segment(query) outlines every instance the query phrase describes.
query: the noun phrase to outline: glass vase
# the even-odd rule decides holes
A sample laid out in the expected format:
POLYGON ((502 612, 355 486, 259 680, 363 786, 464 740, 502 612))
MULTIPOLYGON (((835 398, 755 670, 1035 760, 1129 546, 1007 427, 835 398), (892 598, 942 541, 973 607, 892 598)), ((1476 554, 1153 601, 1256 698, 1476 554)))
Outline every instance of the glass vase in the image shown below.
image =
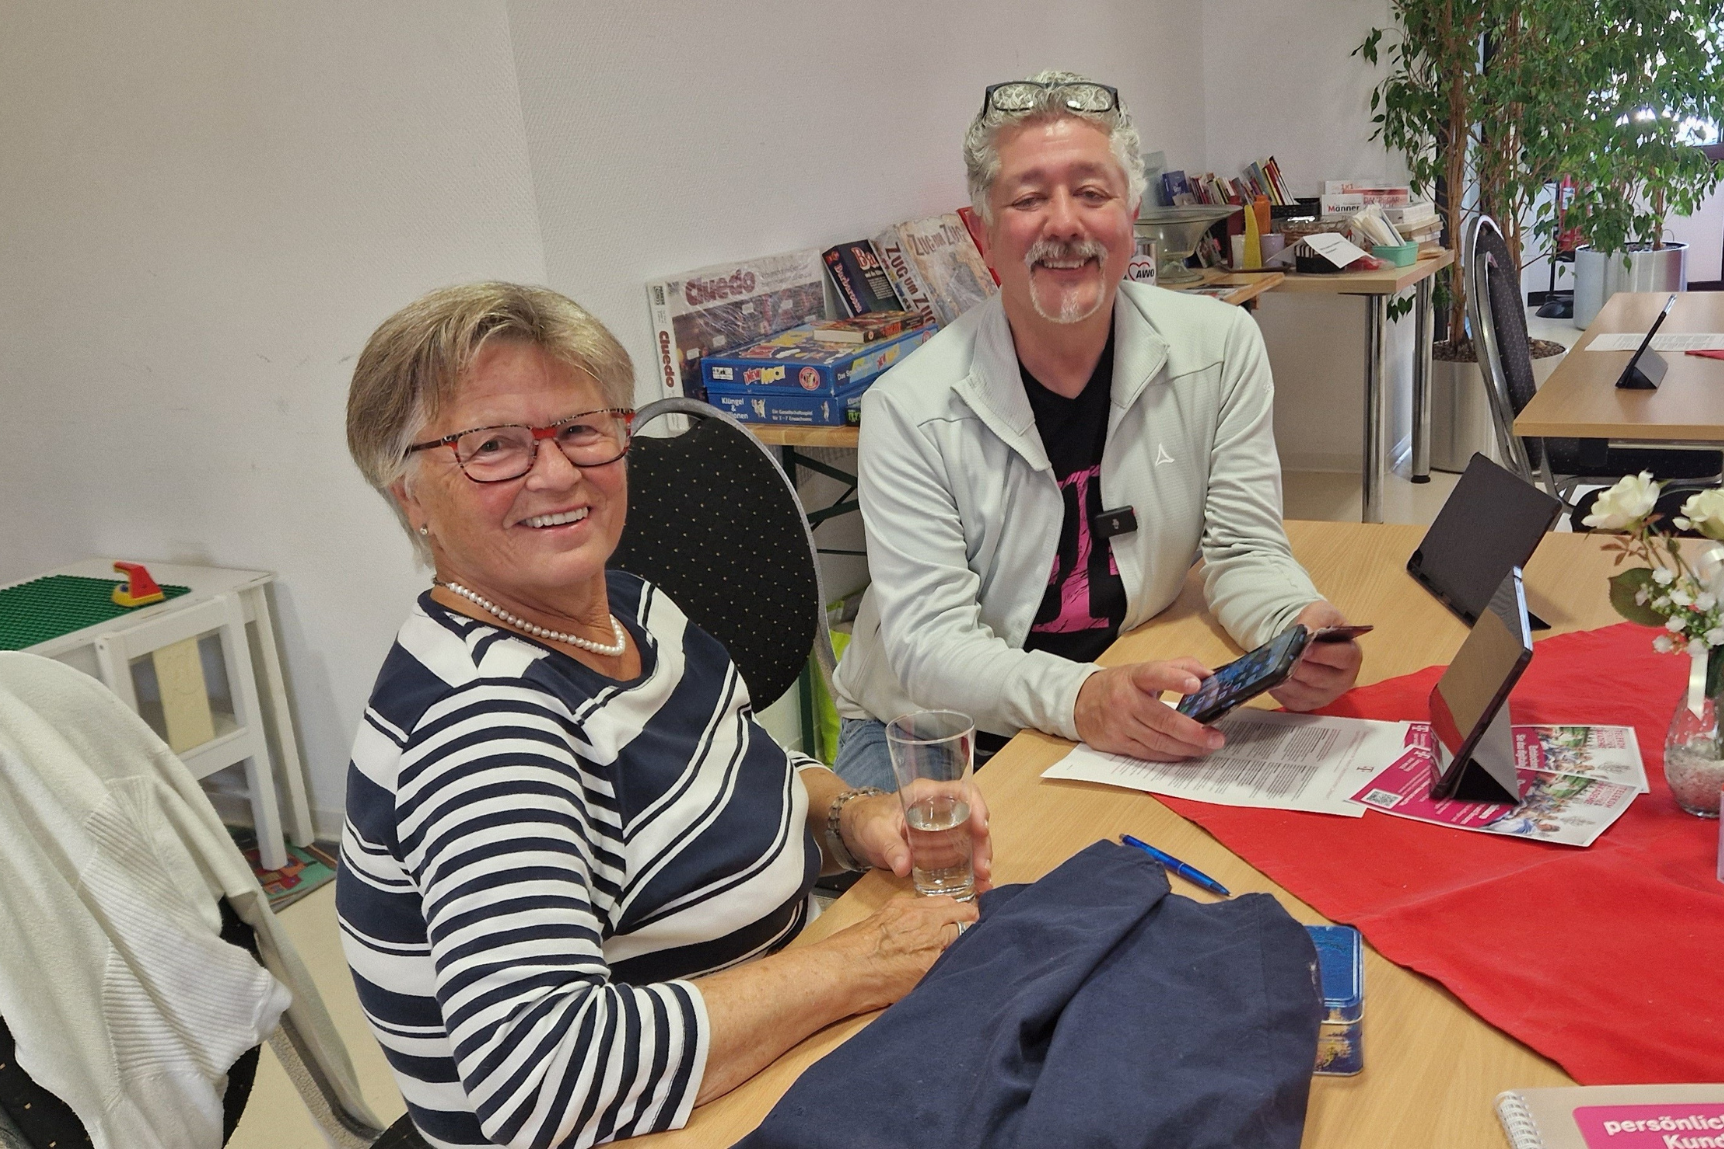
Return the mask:
POLYGON ((1724 648, 1714 648, 1706 654, 1693 655, 1695 677, 1705 676, 1698 711, 1691 707, 1691 687, 1685 687, 1679 699, 1666 738, 1664 764, 1666 781, 1679 806, 1687 813, 1706 818, 1719 818, 1721 788, 1724 784, 1724 743, 1719 726, 1724 672, 1724 648))

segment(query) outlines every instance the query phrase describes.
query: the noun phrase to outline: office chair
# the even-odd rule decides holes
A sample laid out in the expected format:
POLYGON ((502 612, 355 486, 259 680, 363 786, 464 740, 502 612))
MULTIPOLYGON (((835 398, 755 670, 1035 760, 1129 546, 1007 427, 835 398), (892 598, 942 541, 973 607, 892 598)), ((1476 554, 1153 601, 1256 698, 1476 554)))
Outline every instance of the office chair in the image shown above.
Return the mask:
POLYGON ((704 402, 673 397, 651 403, 638 412, 628 463, 629 514, 611 564, 655 583, 695 623, 719 640, 737 665, 757 711, 772 705, 796 683, 812 652, 827 687, 835 664, 813 535, 793 486, 768 448, 732 416, 704 402), (638 433, 655 421, 672 414, 688 416, 689 428, 677 436, 651 436, 638 433))
MULTIPOLYGON (((185 894, 162 876, 194 870, 219 886, 220 941, 244 950, 293 991, 293 1002, 268 1040, 327 1139, 339 1149, 370 1149, 388 1136, 363 1101, 344 1048, 298 956, 268 909, 267 899, 189 771, 132 711, 94 679, 51 659, 11 651, 0 655, 0 775, 13 795, 28 794, 34 811, 52 813, 36 840, 40 853, 24 852, 29 839, 12 843, 18 854, 0 853, 0 871, 21 865, 36 875, 55 857, 84 857, 96 842, 64 827, 87 824, 78 816, 96 792, 112 787, 104 818, 114 809, 136 810, 121 825, 154 827, 146 854, 165 860, 176 838, 185 851, 179 861, 162 860, 160 876, 149 866, 124 870, 133 888, 126 906, 147 908, 160 922, 184 921, 185 894), (54 768, 29 749, 51 745, 54 768), (137 795, 153 794, 146 814, 137 795), (115 807, 111 796, 122 791, 129 797, 115 807)), ((72 1108, 31 1077, 16 1057, 15 1019, 0 1018, 0 1149, 71 1149, 93 1142, 72 1108)), ((237 1126, 249 1097, 261 1047, 253 1045, 229 1065, 223 1101, 222 1142, 237 1126)), ((131 1018, 132 1003, 123 994, 111 1003, 103 990, 103 1019, 114 1018, 114 1033, 141 1024, 131 1018)), ((203 1002, 162 1003, 183 1025, 203 1002)), ((163 1144, 185 1144, 185 1129, 154 1129, 163 1144)), ((110 939, 111 920, 98 918, 110 939)), ((13 881, 14 874, 0 872, 0 881, 13 881)), ((52 1040, 38 1031, 34 1041, 52 1040)))
POLYGON ((1468 255, 1465 268, 1469 324, 1493 417, 1498 443, 1507 466, 1529 482, 1537 482, 1540 475, 1548 489, 1570 507, 1571 523, 1578 532, 1588 529, 1582 524, 1598 494, 1595 490, 1573 504, 1568 500, 1575 487, 1591 481, 1606 485, 1625 475, 1649 471, 1658 479, 1670 481, 1658 506, 1668 519, 1690 493, 1717 484, 1724 475, 1724 451, 1669 448, 1618 448, 1603 440, 1520 437, 1514 434, 1513 421, 1536 392, 1519 270, 1494 220, 1482 214, 1468 224, 1464 247, 1468 255))

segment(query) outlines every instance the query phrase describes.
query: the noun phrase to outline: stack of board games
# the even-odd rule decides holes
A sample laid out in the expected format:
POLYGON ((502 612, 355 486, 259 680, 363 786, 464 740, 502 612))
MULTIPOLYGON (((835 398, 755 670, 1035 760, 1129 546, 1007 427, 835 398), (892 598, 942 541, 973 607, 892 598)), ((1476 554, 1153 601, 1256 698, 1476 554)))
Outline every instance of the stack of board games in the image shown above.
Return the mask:
POLYGON ((831 343, 861 344, 891 339, 927 325, 926 317, 918 312, 894 311, 878 311, 845 319, 819 320, 807 325, 814 338, 831 343))
POLYGON ((829 342, 818 338, 810 325, 792 329, 734 353, 711 355, 702 358, 701 366, 707 401, 745 422, 815 425, 856 425, 861 395, 882 372, 895 365, 934 333, 933 325, 924 324, 888 340, 859 344, 829 342))
POLYGON ((654 330, 654 360, 665 397, 704 398, 700 360, 706 355, 748 346, 765 337, 825 317, 822 256, 818 250, 806 250, 712 266, 650 283, 646 286, 654 330))
POLYGON ((997 292, 996 284, 964 222, 955 212, 893 225, 874 238, 873 244, 880 255, 904 308, 922 312, 932 323, 944 326, 997 292))

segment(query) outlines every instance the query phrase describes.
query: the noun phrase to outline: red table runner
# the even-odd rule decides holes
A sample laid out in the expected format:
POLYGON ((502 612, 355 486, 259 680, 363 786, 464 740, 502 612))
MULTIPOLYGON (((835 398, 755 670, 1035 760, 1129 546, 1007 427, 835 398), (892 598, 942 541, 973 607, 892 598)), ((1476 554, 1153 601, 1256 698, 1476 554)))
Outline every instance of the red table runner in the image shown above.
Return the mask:
MULTIPOLYGON (((1383 957, 1439 980, 1480 1016, 1558 1063, 1581 1084, 1724 1081, 1724 886, 1716 878, 1719 823, 1681 813, 1664 782, 1662 756, 1666 728, 1687 682, 1688 658, 1654 653, 1651 629, 1627 623, 1538 641, 1532 662, 1510 701, 1516 723, 1634 725, 1651 788, 1587 849, 1454 830, 1369 811, 1360 819, 1218 806, 1180 799, 1162 799, 1295 895, 1335 921, 1356 925, 1383 957)), ((1428 696, 1441 666, 1351 691, 1323 713, 1393 720, 1428 720, 1428 696)))

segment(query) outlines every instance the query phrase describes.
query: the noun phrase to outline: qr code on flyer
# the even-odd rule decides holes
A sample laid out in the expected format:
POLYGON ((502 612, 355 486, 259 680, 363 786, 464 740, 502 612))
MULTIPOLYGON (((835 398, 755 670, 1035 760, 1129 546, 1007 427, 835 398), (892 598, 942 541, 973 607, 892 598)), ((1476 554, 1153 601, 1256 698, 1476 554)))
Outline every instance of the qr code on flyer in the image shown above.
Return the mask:
POLYGON ((1384 807, 1395 807, 1402 799, 1402 795, 1381 789, 1372 789, 1363 796, 1363 801, 1370 805, 1384 807))

